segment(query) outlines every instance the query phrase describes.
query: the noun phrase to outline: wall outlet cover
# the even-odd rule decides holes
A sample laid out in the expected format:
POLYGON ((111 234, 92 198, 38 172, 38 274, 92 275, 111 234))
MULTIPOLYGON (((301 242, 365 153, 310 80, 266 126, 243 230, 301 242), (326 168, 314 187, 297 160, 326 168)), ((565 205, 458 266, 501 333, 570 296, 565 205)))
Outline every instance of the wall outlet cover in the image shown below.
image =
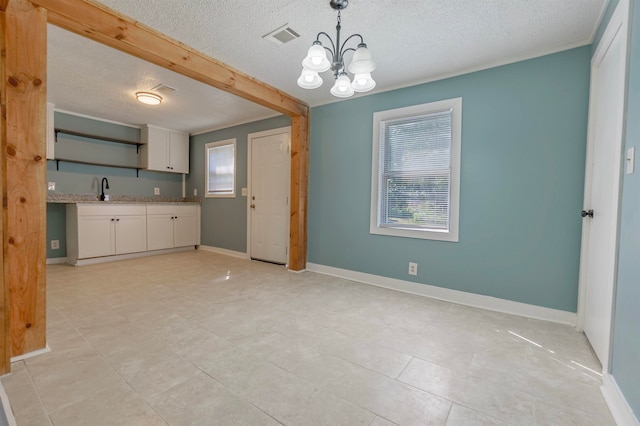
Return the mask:
POLYGON ((241 193, 242 196, 247 196, 248 194, 248 189, 246 188, 242 188, 241 193))
POLYGON ((54 182, 48 182, 48 190, 53 191, 55 190, 56 183, 54 182))
POLYGON ((194 188, 193 193, 194 196, 197 196, 197 188, 194 188))
POLYGON ((156 187, 155 189, 154 187, 154 194, 156 195, 160 195, 160 188, 156 187))
POLYGON ((51 249, 54 250, 58 249, 60 248, 59 244, 59 240, 51 240, 51 249))
POLYGON ((408 274, 411 275, 417 275, 418 265, 418 264, 413 262, 409 262, 408 274))

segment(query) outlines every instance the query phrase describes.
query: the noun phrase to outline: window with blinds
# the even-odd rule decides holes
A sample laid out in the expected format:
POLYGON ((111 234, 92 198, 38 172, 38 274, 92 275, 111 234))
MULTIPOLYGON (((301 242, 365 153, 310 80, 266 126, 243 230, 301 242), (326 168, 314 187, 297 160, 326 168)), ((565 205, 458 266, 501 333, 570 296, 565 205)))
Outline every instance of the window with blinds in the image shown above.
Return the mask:
POLYGON ((236 138, 223 141, 209 143, 205 145, 205 152, 207 161, 205 186, 206 190, 206 197, 235 197, 235 164, 236 138))
POLYGON ((457 225, 458 213, 460 132, 461 99, 444 101, 376 113, 374 117, 374 148, 371 233, 453 241, 458 239, 457 225))

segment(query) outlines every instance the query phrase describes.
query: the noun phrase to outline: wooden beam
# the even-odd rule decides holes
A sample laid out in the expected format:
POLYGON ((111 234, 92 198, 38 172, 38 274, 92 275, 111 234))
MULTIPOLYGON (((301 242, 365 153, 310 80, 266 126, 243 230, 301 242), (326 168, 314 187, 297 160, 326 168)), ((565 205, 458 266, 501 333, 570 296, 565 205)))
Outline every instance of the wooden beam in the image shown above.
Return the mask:
POLYGON ((132 55, 248 100, 288 115, 308 115, 308 107, 305 103, 277 89, 255 79, 225 64, 210 57, 132 19, 102 5, 88 0, 32 0, 32 2, 47 9, 49 22, 62 28, 76 33, 132 55))
POLYGON ((1 155, 6 164, 6 182, 7 188, 5 209, 7 217, 7 226, 4 234, 10 291, 10 325, 11 355, 15 356, 46 348, 46 146, 45 141, 46 93, 47 11, 25 0, 10 0, 5 13, 4 44, 6 53, 5 64, 5 78, 1 86, 6 94, 6 143, 1 155))
POLYGON ((290 237, 289 270, 300 271, 306 269, 307 237, 307 199, 308 177, 309 147, 309 116, 293 116, 291 122, 292 131, 291 144, 291 169, 290 237))
MULTIPOLYGON (((2 260, 0 263, 0 375, 10 372, 10 357, 11 353, 10 344, 10 326, 9 308, 10 304, 9 293, 8 266, 8 259, 5 255, 7 248, 7 240, 5 237, 7 226, 6 203, 0 213, 0 257, 2 260)), ((3 202, 6 201, 7 194, 6 163, 6 125, 6 90, 0 85, 0 192, 3 202)), ((6 15, 3 9, 0 13, 0 51, 5 52, 5 23, 6 15)), ((0 81, 5 82, 5 55, 0 55, 0 81)))

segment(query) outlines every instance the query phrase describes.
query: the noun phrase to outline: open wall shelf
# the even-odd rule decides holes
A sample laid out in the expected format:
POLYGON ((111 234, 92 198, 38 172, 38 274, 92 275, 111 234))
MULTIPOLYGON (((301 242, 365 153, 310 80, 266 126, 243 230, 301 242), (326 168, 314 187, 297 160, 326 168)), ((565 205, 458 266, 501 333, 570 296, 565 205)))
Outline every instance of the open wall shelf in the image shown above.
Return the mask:
MULTIPOLYGON (((139 152, 139 148, 142 144, 141 142, 103 136, 60 128, 54 128, 55 138, 55 142, 58 142, 59 134, 67 135, 100 141, 112 142, 112 143, 136 146, 136 156, 139 152)), ((139 177, 139 173, 140 167, 136 165, 126 165, 110 163, 105 161, 97 161, 82 159, 75 159, 68 156, 60 157, 56 155, 53 159, 56 163, 56 170, 59 170, 60 166, 60 162, 64 162, 89 165, 97 166, 123 168, 126 169, 136 169, 136 177, 139 177)))

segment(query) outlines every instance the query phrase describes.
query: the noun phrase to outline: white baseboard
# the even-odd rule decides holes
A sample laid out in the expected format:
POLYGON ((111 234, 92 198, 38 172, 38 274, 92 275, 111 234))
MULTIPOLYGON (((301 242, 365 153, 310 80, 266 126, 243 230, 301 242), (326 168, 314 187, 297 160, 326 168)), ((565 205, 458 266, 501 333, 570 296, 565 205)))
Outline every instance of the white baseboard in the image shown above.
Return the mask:
POLYGON ((0 422, 0 424, 6 424, 9 426, 18 426, 14 416, 8 397, 4 388, 0 381, 0 399, 3 409, 5 416, 6 423, 0 422))
POLYGON ((640 422, 633 412, 627 401, 618 386, 614 378, 611 374, 605 373, 603 376, 603 384, 601 388, 601 391, 614 418, 618 426, 640 426, 640 422))
POLYGON ((206 251, 229 256, 244 259, 249 259, 248 253, 240 252, 222 248, 210 246, 203 245, 199 245, 198 250, 206 251))
POLYGON ((75 266, 81 266, 104 263, 126 260, 157 255, 174 253, 195 250, 195 246, 189 246, 183 247, 149 251, 134 253, 101 257, 85 259, 77 259, 75 260, 71 259, 67 262, 75 266))
POLYGON ((354 271, 322 265, 307 262, 306 270, 309 271, 338 277, 376 286, 450 302, 484 309, 542 320, 575 326, 577 318, 576 313, 543 307, 502 299, 434 286, 385 277, 354 271))
POLYGON ((48 345, 45 348, 33 351, 20 355, 13 357, 11 357, 10 362, 12 363, 20 361, 40 355, 51 352, 51 350, 48 345))
POLYGON ((67 263, 68 259, 67 257, 61 257, 57 258, 47 258, 46 263, 47 264, 62 264, 67 263))

